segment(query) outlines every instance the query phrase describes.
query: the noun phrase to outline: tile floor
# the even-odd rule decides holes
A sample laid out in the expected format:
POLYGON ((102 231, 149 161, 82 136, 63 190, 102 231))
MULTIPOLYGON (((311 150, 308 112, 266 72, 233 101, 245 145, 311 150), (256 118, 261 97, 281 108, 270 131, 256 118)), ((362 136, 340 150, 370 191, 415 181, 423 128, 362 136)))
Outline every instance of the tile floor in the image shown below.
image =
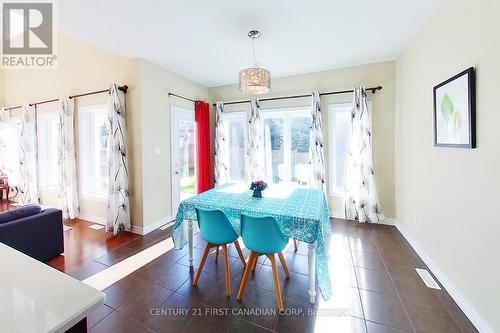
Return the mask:
MULTIPOLYGON (((187 249, 170 251, 142 267, 105 290, 107 298, 106 303, 88 317, 88 329, 93 332, 332 332, 477 332, 473 326, 446 292, 427 288, 413 268, 428 268, 395 228, 389 226, 360 224, 338 220, 332 220, 334 233, 329 240, 330 270, 333 287, 333 298, 326 302, 321 299, 314 305, 308 304, 307 245, 300 242, 298 252, 293 253, 293 246, 287 247, 286 260, 292 275, 288 281, 280 271, 280 279, 287 313, 283 315, 266 313, 275 309, 276 302, 269 260, 261 260, 250 279, 242 303, 236 301, 236 295, 243 269, 234 247, 230 247, 230 262, 232 297, 225 297, 224 272, 222 255, 217 263, 212 253, 208 259, 197 287, 190 286, 194 273, 188 266, 187 249), (259 314, 255 309, 264 310, 259 314)), ((168 237, 170 230, 163 231, 158 230, 92 261, 69 274, 82 280, 168 237)), ((194 259, 195 269, 200 260, 204 243, 198 235, 195 239, 194 259)))

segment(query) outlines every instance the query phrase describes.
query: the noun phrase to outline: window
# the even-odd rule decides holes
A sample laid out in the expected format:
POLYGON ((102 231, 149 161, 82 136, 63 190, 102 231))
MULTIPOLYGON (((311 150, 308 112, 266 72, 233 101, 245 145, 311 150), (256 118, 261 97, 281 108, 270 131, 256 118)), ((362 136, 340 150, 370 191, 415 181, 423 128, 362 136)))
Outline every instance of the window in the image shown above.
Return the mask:
POLYGON ((108 180, 108 139, 109 123, 106 104, 97 106, 87 107, 79 109, 80 121, 79 132, 80 146, 80 156, 79 160, 80 176, 80 187, 83 196, 87 196, 91 199, 99 199, 104 200, 107 198, 108 180))
POLYGON ((17 118, 11 118, 11 120, 1 129, 6 131, 6 135, 4 135, 7 156, 6 161, 5 170, 1 170, 7 174, 9 183, 12 187, 20 184, 20 153, 19 149, 20 145, 21 119, 17 118))
POLYGON ((246 180, 245 169, 246 143, 247 121, 245 112, 234 112, 223 114, 226 131, 227 145, 228 171, 229 182, 245 182, 246 180))
MULTIPOLYGON (((345 173, 351 130, 351 116, 352 106, 351 102, 346 104, 331 104, 328 106, 329 148, 329 157, 330 161, 329 176, 329 190, 331 195, 340 196, 344 197, 345 189, 345 173)), ((369 102, 368 106, 371 110, 371 102, 369 102)))
POLYGON ((292 183, 301 186, 307 186, 309 181, 310 168, 309 161, 309 141, 310 125, 309 108, 290 108, 292 109, 266 110, 262 112, 264 123, 265 168, 268 181, 274 183, 292 183))
POLYGON ((51 112, 39 112, 37 129, 38 133, 38 157, 39 181, 40 189, 46 191, 57 191, 59 181, 58 168, 58 147, 59 125, 59 119, 57 111, 53 111, 51 112))

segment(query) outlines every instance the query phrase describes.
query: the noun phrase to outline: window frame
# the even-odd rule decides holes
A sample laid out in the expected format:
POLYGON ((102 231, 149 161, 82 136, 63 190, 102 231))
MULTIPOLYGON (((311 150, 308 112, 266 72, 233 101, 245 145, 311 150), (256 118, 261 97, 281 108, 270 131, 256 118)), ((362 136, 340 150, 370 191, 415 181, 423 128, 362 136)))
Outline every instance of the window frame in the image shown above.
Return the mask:
POLYGON ((79 190, 81 198, 85 200, 100 202, 107 202, 107 190, 96 190, 96 183, 90 185, 86 180, 91 179, 96 180, 96 169, 98 168, 96 156, 99 152, 95 148, 95 136, 96 130, 94 124, 96 116, 103 114, 107 117, 108 113, 108 104, 97 104, 95 105, 87 106, 78 108, 78 119, 79 123, 78 130, 79 149, 78 154, 79 159, 78 163, 79 173, 79 190), (91 161, 93 165, 86 165, 91 161))
MULTIPOLYGON (((222 115, 223 120, 226 132, 225 135, 227 139, 226 143, 228 146, 230 145, 229 140, 229 125, 228 127, 230 121, 239 120, 243 120, 244 126, 243 125, 244 131, 244 153, 245 151, 244 158, 244 172, 245 176, 244 177, 246 182, 248 177, 247 164, 247 158, 246 154, 248 147, 248 112, 244 111, 235 111, 233 112, 223 112, 222 115)), ((227 172, 228 178, 228 182, 238 182, 238 180, 235 180, 230 177, 231 173, 231 166, 228 162, 228 168, 227 172)))
MULTIPOLYGON (((43 192, 50 192, 54 193, 58 191, 59 185, 59 181, 58 168, 53 169, 56 174, 56 182, 53 186, 52 184, 48 185, 40 180, 43 179, 39 176, 42 174, 41 170, 40 147, 42 147, 41 140, 40 129, 41 121, 45 120, 50 121, 56 120, 57 124, 60 121, 59 116, 59 112, 56 110, 50 110, 52 111, 41 112, 37 113, 37 120, 36 118, 37 126, 37 147, 38 145, 37 154, 37 169, 39 177, 39 190, 43 192)), ((57 141, 58 137, 58 133, 50 134, 56 136, 56 140, 57 146, 55 147, 56 151, 56 155, 55 157, 57 166, 58 162, 57 163, 58 155, 58 143, 57 141)), ((60 124, 58 124, 59 129, 60 131, 60 124)))
POLYGON ((2 171, 6 172, 9 178, 9 183, 11 187, 19 185, 21 181, 20 162, 20 136, 21 132, 22 122, 21 116, 12 116, 7 123, 8 129, 10 131, 15 129, 15 134, 8 139, 14 138, 15 142, 12 146, 8 144, 8 147, 15 147, 14 149, 10 148, 7 148, 7 155, 9 163, 8 167, 12 167, 12 170, 8 169, 2 171), (14 156, 10 156, 11 149, 15 151, 14 156))
MULTIPOLYGON (((305 117, 310 118, 310 113, 311 111, 310 106, 299 106, 295 107, 289 107, 277 108, 261 109, 262 124, 265 132, 265 120, 267 119, 276 118, 283 119, 283 150, 284 154, 283 156, 285 168, 288 174, 288 180, 283 183, 288 184, 292 184, 291 163, 291 149, 292 145, 291 128, 291 122, 292 118, 305 117)), ((268 177, 271 176, 266 174, 266 178, 270 178, 268 177)), ((310 186, 309 181, 307 186, 310 186)), ((263 138, 264 142, 266 140, 263 138)))
MULTIPOLYGON (((331 196, 345 198, 345 190, 344 186, 341 187, 337 186, 336 171, 337 162, 336 145, 336 134, 334 130, 336 122, 335 114, 340 111, 337 110, 348 108, 350 110, 352 110, 352 103, 330 103, 327 108, 328 112, 328 147, 329 145, 328 153, 329 157, 328 159, 329 163, 328 182, 329 183, 328 188, 329 195, 331 196)), ((372 102, 368 100, 368 109, 372 112, 372 102)))

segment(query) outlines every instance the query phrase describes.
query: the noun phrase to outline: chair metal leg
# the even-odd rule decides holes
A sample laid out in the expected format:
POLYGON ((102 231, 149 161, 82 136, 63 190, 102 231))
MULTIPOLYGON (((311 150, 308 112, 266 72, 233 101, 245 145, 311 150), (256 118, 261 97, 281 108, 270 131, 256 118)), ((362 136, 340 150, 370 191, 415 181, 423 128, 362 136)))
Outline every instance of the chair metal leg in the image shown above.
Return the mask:
POLYGON ((284 257, 281 251, 280 253, 279 251, 278 256, 285 273, 285 274, 288 279, 290 276, 288 268, 284 257))
POLYGON ((219 250, 219 246, 217 246, 216 251, 215 258, 215 262, 218 262, 219 250))
POLYGON ((296 239, 293 239, 294 245, 294 252, 297 252, 298 248, 297 241, 296 239))
POLYGON ((198 282, 200 276, 204 265, 209 253, 209 251, 212 246, 209 244, 207 244, 204 251, 201 261, 199 266, 192 284, 194 286, 196 286, 198 282))
POLYGON ((234 243, 236 248, 241 261, 242 261, 244 267, 246 267, 245 257, 244 259, 244 257, 240 246, 238 241, 237 239, 234 243))
POLYGON ((256 262, 258 255, 253 252, 251 252, 249 259, 244 272, 240 286, 237 297, 237 300, 241 300, 244 293, 249 276, 251 268, 253 264, 255 260, 256 262))
POLYGON ((274 254, 269 254, 271 255, 267 255, 267 256, 271 262, 272 265, 273 275, 275 285, 278 308, 281 312, 284 309, 281 292, 277 267, 274 254))

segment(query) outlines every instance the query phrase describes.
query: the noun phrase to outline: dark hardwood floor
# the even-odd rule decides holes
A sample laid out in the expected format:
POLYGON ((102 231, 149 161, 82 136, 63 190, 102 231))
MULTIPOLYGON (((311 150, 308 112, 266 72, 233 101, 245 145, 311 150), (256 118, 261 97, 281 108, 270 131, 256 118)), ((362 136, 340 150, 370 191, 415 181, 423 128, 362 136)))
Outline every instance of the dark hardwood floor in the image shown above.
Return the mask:
MULTIPOLYGON (((59 270, 66 272, 70 272, 85 264, 90 262, 103 255, 135 240, 142 236, 128 232, 123 232, 115 236, 109 233, 106 233, 104 229, 96 230, 89 228, 93 223, 78 218, 71 220, 65 220, 64 224, 73 228, 64 232, 64 244, 65 250, 64 254, 57 257, 46 263, 59 270)), ((0 212, 18 208, 4 200, 0 202, 0 212)))
MULTIPOLYGON (((215 262, 213 253, 208 259, 197 287, 191 285, 195 270, 189 269, 186 246, 182 251, 172 249, 104 290, 106 297, 105 303, 88 317, 88 330, 92 332, 301 332, 478 332, 446 291, 429 289, 421 280, 413 268, 428 268, 397 230, 391 226, 361 224, 336 219, 332 221, 334 233, 328 241, 330 275, 333 286, 333 297, 326 302, 321 299, 313 306, 308 301, 307 245, 300 242, 298 252, 294 253, 291 245, 284 254, 292 277, 287 280, 280 269, 280 277, 284 304, 287 312, 283 314, 258 313, 254 310, 275 309, 276 303, 272 274, 269 261, 260 261, 250 279, 242 302, 236 302, 236 295, 243 269, 234 246, 230 246, 230 264, 232 296, 226 298, 223 259, 215 262)), ((64 234, 68 247, 67 258, 54 260, 50 264, 81 280, 91 276, 170 237, 171 230, 156 230, 143 237, 135 235, 111 236, 88 228, 83 220, 74 223, 73 235, 64 234)), ((199 235, 195 235, 194 261, 197 268, 205 244, 199 235)))
MULTIPOLYGON (((187 249, 171 250, 104 290, 107 298, 105 304, 89 316, 88 325, 90 332, 163 332, 308 332, 477 332, 446 291, 429 289, 420 279, 414 268, 428 268, 394 227, 379 225, 358 224, 341 220, 333 220, 334 233, 329 242, 329 259, 330 273, 333 286, 333 298, 326 302, 320 298, 316 305, 308 304, 308 286, 307 245, 300 242, 298 252, 294 254, 292 246, 288 247, 285 256, 292 277, 288 280, 280 269, 280 278, 286 311, 285 315, 247 312, 253 309, 275 309, 276 303, 271 267, 268 260, 259 262, 256 270, 250 279, 242 302, 236 302, 236 295, 243 269, 234 246, 230 246, 230 264, 232 296, 226 298, 223 259, 216 262, 213 254, 208 258, 197 287, 191 285, 194 273, 188 266, 187 249)), ((75 278, 84 279, 169 237, 170 230, 163 231, 157 230, 144 237, 107 254, 71 273, 75 278)), ((205 242, 196 234, 194 255, 195 267, 199 264, 205 242)))
POLYGON ((109 252, 110 252, 141 237, 142 236, 129 232, 124 232, 114 235, 110 233, 106 233, 104 229, 96 230, 89 228, 93 223, 77 218, 73 220, 66 220, 64 224, 73 228, 64 232, 64 243, 65 249, 64 254, 57 257, 46 263, 59 270, 66 272, 70 272, 85 264, 94 260, 109 252))

